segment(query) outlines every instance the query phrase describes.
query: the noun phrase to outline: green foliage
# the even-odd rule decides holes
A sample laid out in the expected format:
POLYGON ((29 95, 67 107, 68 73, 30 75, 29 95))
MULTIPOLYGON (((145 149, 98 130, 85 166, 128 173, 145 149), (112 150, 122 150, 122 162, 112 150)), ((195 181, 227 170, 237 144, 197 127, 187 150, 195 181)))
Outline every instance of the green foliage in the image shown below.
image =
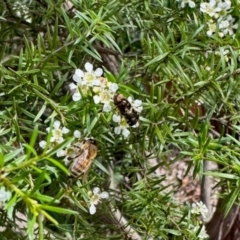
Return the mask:
MULTIPOLYGON (((1 186, 11 193, 11 197, 1 209, 0 226, 6 226, 5 239, 11 239, 17 235, 9 226, 14 226, 19 213, 23 214, 27 223, 24 227, 25 232, 17 232, 19 239, 66 239, 66 237, 77 239, 127 239, 131 231, 145 239, 197 239, 201 229, 201 223, 191 213, 189 204, 182 204, 174 200, 173 193, 178 187, 164 184, 165 176, 159 176, 155 171, 162 166, 171 168, 171 164, 189 157, 190 161, 187 172, 193 167, 193 177, 209 175, 219 178, 222 189, 223 207, 225 216, 234 204, 239 202, 240 178, 239 145, 239 86, 239 30, 235 31, 236 36, 228 35, 219 38, 219 26, 211 37, 206 34, 210 17, 200 11, 200 1, 196 1, 196 8, 191 9, 188 5, 181 9, 181 2, 167 0, 145 1, 118 1, 112 0, 88 1, 74 0, 65 2, 61 0, 35 1, 21 1, 3 1, 0 5, 0 39, 2 47, 0 51, 0 137, 0 171, 1 186), (101 104, 94 104, 93 93, 83 96, 81 100, 74 102, 69 88, 74 72, 77 68, 83 69, 86 62, 92 63, 95 70, 98 66, 104 69, 104 76, 111 82, 118 83, 118 92, 142 100, 143 110, 140 115, 140 124, 138 128, 130 128, 130 134, 128 138, 115 134, 113 120, 114 108, 109 112, 103 112, 101 104), (59 151, 67 148, 74 141, 72 133, 78 129, 82 134, 82 138, 92 136, 97 140, 99 149, 97 157, 86 179, 71 179, 63 158, 58 156, 59 151), (99 204, 95 216, 89 214, 91 197, 89 193, 95 187, 107 191, 111 196, 99 204), (55 119, 71 130, 62 143, 55 146, 51 146, 51 135, 55 119), (218 170, 205 172, 203 166, 206 160, 217 163, 220 167, 218 170), (38 146, 43 139, 48 146, 43 150, 38 146), (179 154, 171 161, 170 154, 178 149, 179 154), (154 158, 158 161, 154 166, 149 161, 154 158), (124 225, 119 219, 126 219, 124 225), (38 226, 38 234, 34 229, 38 226)), ((239 19, 239 3, 232 3, 232 16, 239 19)))

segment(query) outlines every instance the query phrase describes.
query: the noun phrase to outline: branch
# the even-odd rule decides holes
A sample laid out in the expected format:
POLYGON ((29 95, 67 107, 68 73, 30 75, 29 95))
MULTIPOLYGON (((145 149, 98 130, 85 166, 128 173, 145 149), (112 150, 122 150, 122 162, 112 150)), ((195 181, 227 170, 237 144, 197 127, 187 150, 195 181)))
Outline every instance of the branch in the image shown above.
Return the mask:
MULTIPOLYGON (((128 237, 128 239, 136 240, 140 240, 142 239, 141 237, 133 227, 131 227, 127 220, 122 214, 119 209, 117 209, 112 205, 110 205, 110 207, 114 220, 119 226, 120 229, 124 231, 124 232, 128 237)), ((114 181, 114 174, 113 170, 109 167, 110 179, 110 189, 112 189, 116 190, 116 187, 114 181)))

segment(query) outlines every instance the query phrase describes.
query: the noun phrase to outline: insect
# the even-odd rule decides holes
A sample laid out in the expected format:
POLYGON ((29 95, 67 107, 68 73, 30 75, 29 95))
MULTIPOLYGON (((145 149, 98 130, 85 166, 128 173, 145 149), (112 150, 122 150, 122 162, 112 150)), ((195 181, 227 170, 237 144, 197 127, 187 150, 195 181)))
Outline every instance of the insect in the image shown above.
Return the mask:
POLYGON ((139 118, 139 114, 138 113, 132 106, 128 100, 121 94, 116 94, 114 97, 114 103, 115 105, 118 109, 121 114, 122 115, 124 116, 126 120, 130 127, 134 125, 138 122, 139 118))
POLYGON ((91 165, 97 154, 97 150, 98 150, 96 141, 93 139, 87 139, 89 140, 84 140, 81 146, 74 146, 80 149, 79 155, 73 159, 73 161, 69 169, 72 177, 78 177, 86 173, 89 169, 91 165))

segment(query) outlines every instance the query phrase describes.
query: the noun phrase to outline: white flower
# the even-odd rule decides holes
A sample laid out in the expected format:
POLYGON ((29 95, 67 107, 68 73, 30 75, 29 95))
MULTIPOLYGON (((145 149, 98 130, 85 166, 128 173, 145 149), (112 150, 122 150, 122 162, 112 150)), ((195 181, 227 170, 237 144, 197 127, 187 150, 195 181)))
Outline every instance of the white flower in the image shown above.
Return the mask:
POLYGON ((96 205, 102 200, 100 199, 105 199, 109 198, 109 194, 106 192, 105 191, 101 192, 100 193, 100 188, 96 187, 95 187, 92 192, 91 194, 94 194, 91 197, 90 202, 90 206, 89 211, 91 215, 95 214, 96 210, 96 205))
POLYGON ((235 20, 230 14, 229 16, 227 16, 226 20, 221 20, 223 21, 219 22, 219 29, 221 29, 224 35, 229 34, 229 35, 233 35, 234 34, 233 29, 237 29, 238 28, 238 24, 236 23, 237 24, 233 24, 235 20))
POLYGON ((128 100, 132 107, 139 113, 143 110, 142 103, 142 101, 137 99, 133 101, 132 97, 128 97, 128 100))
POLYGON ((217 29, 216 23, 215 23, 211 20, 206 24, 208 24, 209 30, 207 31, 207 35, 210 36, 215 32, 216 32, 216 27, 217 29))
MULTIPOLYGON (((61 124, 60 121, 56 120, 53 124, 53 128, 51 133, 52 135, 50 139, 50 142, 60 143, 64 141, 63 136, 62 138, 63 134, 67 134, 69 131, 70 130, 65 127, 61 128, 60 127, 61 124)), ((50 131, 50 127, 49 126, 46 130, 49 132, 50 131)))
POLYGON ((115 127, 114 130, 115 134, 119 135, 119 134, 123 133, 121 134, 125 137, 123 138, 127 138, 129 136, 130 132, 127 128, 130 126, 127 123, 125 118, 122 118, 118 115, 114 114, 113 117, 113 121, 119 124, 119 126, 115 127))
POLYGON ((87 72, 85 72, 80 69, 76 69, 75 73, 73 76, 73 80, 79 85, 85 85, 85 84, 89 86, 100 85, 100 80, 97 78, 99 77, 103 74, 103 70, 101 68, 97 68, 94 72, 93 70, 93 66, 91 63, 87 62, 84 66, 86 71, 87 72))
POLYGON ((101 68, 97 68, 94 72, 93 69, 93 65, 90 63, 88 62, 84 65, 86 72, 82 71, 81 69, 77 69, 75 70, 75 74, 73 75, 73 79, 76 83, 77 84, 71 83, 69 85, 70 90, 74 90, 74 94, 72 96, 73 101, 78 101, 82 98, 81 93, 85 94, 86 93, 88 92, 89 88, 89 87, 100 86, 102 83, 104 78, 100 77, 103 73, 103 71, 101 68), (79 89, 80 87, 81 91, 80 93, 79 89))
POLYGON ((110 91, 105 90, 103 91, 101 91, 99 95, 99 96, 101 103, 108 103, 112 100, 113 96, 114 95, 109 92, 110 91))
MULTIPOLYGON (((204 224, 201 228, 201 230, 198 235, 198 239, 201 240, 208 238, 209 238, 209 236, 206 232, 206 231, 204 224)), ((199 230, 199 227, 197 226, 196 227, 195 226, 193 230, 196 234, 199 230)))
POLYGON ((194 214, 198 215, 202 215, 203 219, 204 217, 205 219, 208 212, 208 210, 205 204, 204 204, 200 201, 201 202, 193 203, 192 206, 191 213, 194 214))
POLYGON ((220 19, 227 15, 227 9, 228 11, 231 7, 231 1, 228 1, 222 2, 221 1, 217 3, 217 6, 221 9, 218 13, 218 15, 220 18, 220 19))
POLYGON ((0 189, 0 208, 3 208, 4 207, 6 203, 5 202, 9 200, 11 197, 11 192, 7 191, 6 191, 5 187, 2 186, 0 189))
POLYGON ((229 0, 227 0, 223 2, 221 1, 220 0, 217 4, 218 7, 222 9, 220 10, 229 10, 231 7, 231 1, 229 0))
MULTIPOLYGON (((190 0, 181 0, 181 4, 181 8, 184 8, 186 4, 188 4, 190 8, 194 8, 195 6, 196 5, 194 1, 190 0)), ((179 1, 180 1, 180 0, 176 0, 179 1)))
POLYGON ((115 85, 114 83, 112 84, 106 84, 110 87, 107 89, 108 88, 102 89, 103 88, 95 89, 96 91, 94 92, 98 93, 97 95, 93 96, 93 101, 94 99, 95 104, 103 103, 104 104, 103 109, 104 112, 110 112, 112 108, 111 106, 111 102, 113 102, 113 98, 114 94, 118 87, 116 83, 115 85))
POLYGON ((211 1, 208 3, 204 2, 200 4, 200 11, 202 11, 202 12, 207 14, 212 17, 215 16, 217 19, 218 15, 218 12, 222 11, 220 10, 222 9, 216 6, 216 2, 215 1, 211 1))

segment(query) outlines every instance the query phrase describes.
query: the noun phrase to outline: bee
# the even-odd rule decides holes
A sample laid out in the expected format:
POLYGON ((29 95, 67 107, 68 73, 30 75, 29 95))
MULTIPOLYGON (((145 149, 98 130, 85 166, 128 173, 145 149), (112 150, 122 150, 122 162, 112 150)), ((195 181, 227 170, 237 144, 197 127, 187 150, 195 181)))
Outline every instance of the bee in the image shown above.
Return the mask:
POLYGON ((97 150, 98 150, 96 141, 93 139, 89 139, 83 141, 82 145, 78 146, 74 146, 80 149, 80 154, 74 158, 72 163, 69 168, 69 170, 71 174, 71 176, 76 177, 80 177, 81 175, 86 173, 89 169, 91 165, 97 154, 97 150))
POLYGON ((114 103, 115 105, 118 109, 122 116, 124 116, 126 120, 130 127, 134 125, 138 122, 139 118, 139 114, 138 113, 132 106, 128 100, 121 94, 116 94, 114 97, 114 103))

